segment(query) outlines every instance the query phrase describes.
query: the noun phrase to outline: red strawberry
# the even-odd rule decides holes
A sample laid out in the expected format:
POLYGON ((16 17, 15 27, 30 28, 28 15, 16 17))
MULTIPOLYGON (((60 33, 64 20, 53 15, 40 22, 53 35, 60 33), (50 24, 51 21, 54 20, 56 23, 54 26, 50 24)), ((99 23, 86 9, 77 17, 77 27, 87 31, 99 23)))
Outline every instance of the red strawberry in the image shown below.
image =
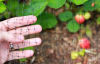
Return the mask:
POLYGON ((95 5, 95 3, 92 3, 91 6, 94 7, 95 5))
POLYGON ((87 38, 83 38, 79 40, 79 44, 81 48, 87 49, 90 48, 90 42, 87 38))
POLYGON ((78 15, 75 16, 75 21, 76 19, 77 23, 81 24, 84 23, 85 19, 83 15, 76 14, 78 15))

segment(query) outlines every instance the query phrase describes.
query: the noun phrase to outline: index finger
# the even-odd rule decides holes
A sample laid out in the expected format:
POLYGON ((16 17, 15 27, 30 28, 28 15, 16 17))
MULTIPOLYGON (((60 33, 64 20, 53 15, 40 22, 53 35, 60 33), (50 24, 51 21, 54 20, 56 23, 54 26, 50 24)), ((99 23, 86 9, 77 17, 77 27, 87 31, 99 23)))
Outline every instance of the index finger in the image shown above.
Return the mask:
POLYGON ((1 27, 0 28, 1 30, 2 28, 2 27, 6 29, 7 30, 14 29, 14 28, 26 25, 32 24, 36 22, 37 20, 36 16, 30 15, 29 16, 25 16, 12 18, 4 21, 2 22, 0 22, 1 27))

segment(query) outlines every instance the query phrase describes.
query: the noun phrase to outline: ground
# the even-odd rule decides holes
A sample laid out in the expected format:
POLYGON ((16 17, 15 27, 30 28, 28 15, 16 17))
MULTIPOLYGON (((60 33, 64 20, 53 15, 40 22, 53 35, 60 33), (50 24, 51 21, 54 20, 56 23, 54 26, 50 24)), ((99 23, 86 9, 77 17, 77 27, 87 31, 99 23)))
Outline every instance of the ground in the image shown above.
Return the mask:
MULTIPOLYGON (((91 25, 92 29, 91 27, 93 34, 94 35, 90 38, 85 35, 83 35, 83 37, 87 37, 91 42, 91 49, 88 49, 93 52, 89 53, 86 53, 84 57, 79 57, 78 59, 74 60, 71 59, 70 54, 73 51, 82 49, 77 45, 78 43, 78 38, 80 35, 79 33, 81 32, 73 33, 68 32, 68 30, 66 30, 66 23, 62 23, 60 22, 55 28, 48 30, 43 31, 39 34, 35 35, 35 36, 43 38, 41 39, 43 40, 41 45, 36 47, 35 48, 35 53, 34 57, 30 58, 28 62, 20 63, 16 60, 14 61, 12 61, 6 64, 19 64, 17 63, 22 64, 78 64, 76 63, 85 64, 100 64, 100 60, 99 62, 100 56, 100 42, 99 44, 100 40, 100 30, 99 28, 100 26, 97 26, 96 24, 94 25, 95 26, 91 25)), ((34 37, 34 35, 29 35, 31 36, 27 36, 31 38, 32 37, 34 37)))

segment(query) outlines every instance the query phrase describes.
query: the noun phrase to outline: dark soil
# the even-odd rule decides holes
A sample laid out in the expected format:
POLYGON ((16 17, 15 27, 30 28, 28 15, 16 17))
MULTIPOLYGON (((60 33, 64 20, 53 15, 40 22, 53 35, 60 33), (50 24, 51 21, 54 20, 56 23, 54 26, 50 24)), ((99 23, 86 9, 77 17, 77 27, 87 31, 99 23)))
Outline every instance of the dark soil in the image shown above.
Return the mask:
MULTIPOLYGON (((61 23, 54 29, 48 30, 43 32, 40 34, 39 35, 42 39, 43 41, 41 45, 42 46, 37 47, 36 50, 36 55, 35 53, 36 58, 34 62, 34 64, 75 64, 79 63, 84 64, 100 64, 99 58, 100 60, 100 53, 99 55, 100 49, 100 44, 99 46, 100 42, 99 44, 100 40, 100 31, 99 27, 92 27, 93 33, 93 37, 88 39, 91 41, 91 49, 88 49, 93 53, 86 53, 84 57, 81 57, 75 60, 72 60, 70 57, 70 53, 73 51, 78 50, 80 49, 77 44, 78 42, 78 38, 80 35, 79 33, 73 34, 68 32, 65 27, 66 24, 64 23, 61 24, 61 23), (99 30, 96 30, 97 29, 99 30)), ((87 37, 88 38, 85 34, 83 37, 87 37)))

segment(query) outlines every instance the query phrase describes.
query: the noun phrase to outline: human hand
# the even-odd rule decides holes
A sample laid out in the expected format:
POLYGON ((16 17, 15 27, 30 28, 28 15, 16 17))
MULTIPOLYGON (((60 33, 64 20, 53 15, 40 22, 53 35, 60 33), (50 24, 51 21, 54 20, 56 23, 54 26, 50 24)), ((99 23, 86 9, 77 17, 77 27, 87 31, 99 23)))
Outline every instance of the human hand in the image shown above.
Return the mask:
POLYGON ((38 33, 42 31, 42 29, 40 25, 36 25, 28 26, 25 25, 27 25, 35 23, 37 19, 35 16, 30 15, 30 16, 17 17, 13 18, 0 22, 0 64, 2 64, 7 61, 15 59, 26 58, 31 56, 35 53, 31 50, 19 51, 10 51, 10 46, 11 42, 13 44, 13 48, 16 49, 27 47, 32 46, 40 45, 41 43, 41 39, 39 38, 35 38, 24 40, 24 36, 26 35, 38 33), (27 26, 25 27, 22 26, 27 26))

